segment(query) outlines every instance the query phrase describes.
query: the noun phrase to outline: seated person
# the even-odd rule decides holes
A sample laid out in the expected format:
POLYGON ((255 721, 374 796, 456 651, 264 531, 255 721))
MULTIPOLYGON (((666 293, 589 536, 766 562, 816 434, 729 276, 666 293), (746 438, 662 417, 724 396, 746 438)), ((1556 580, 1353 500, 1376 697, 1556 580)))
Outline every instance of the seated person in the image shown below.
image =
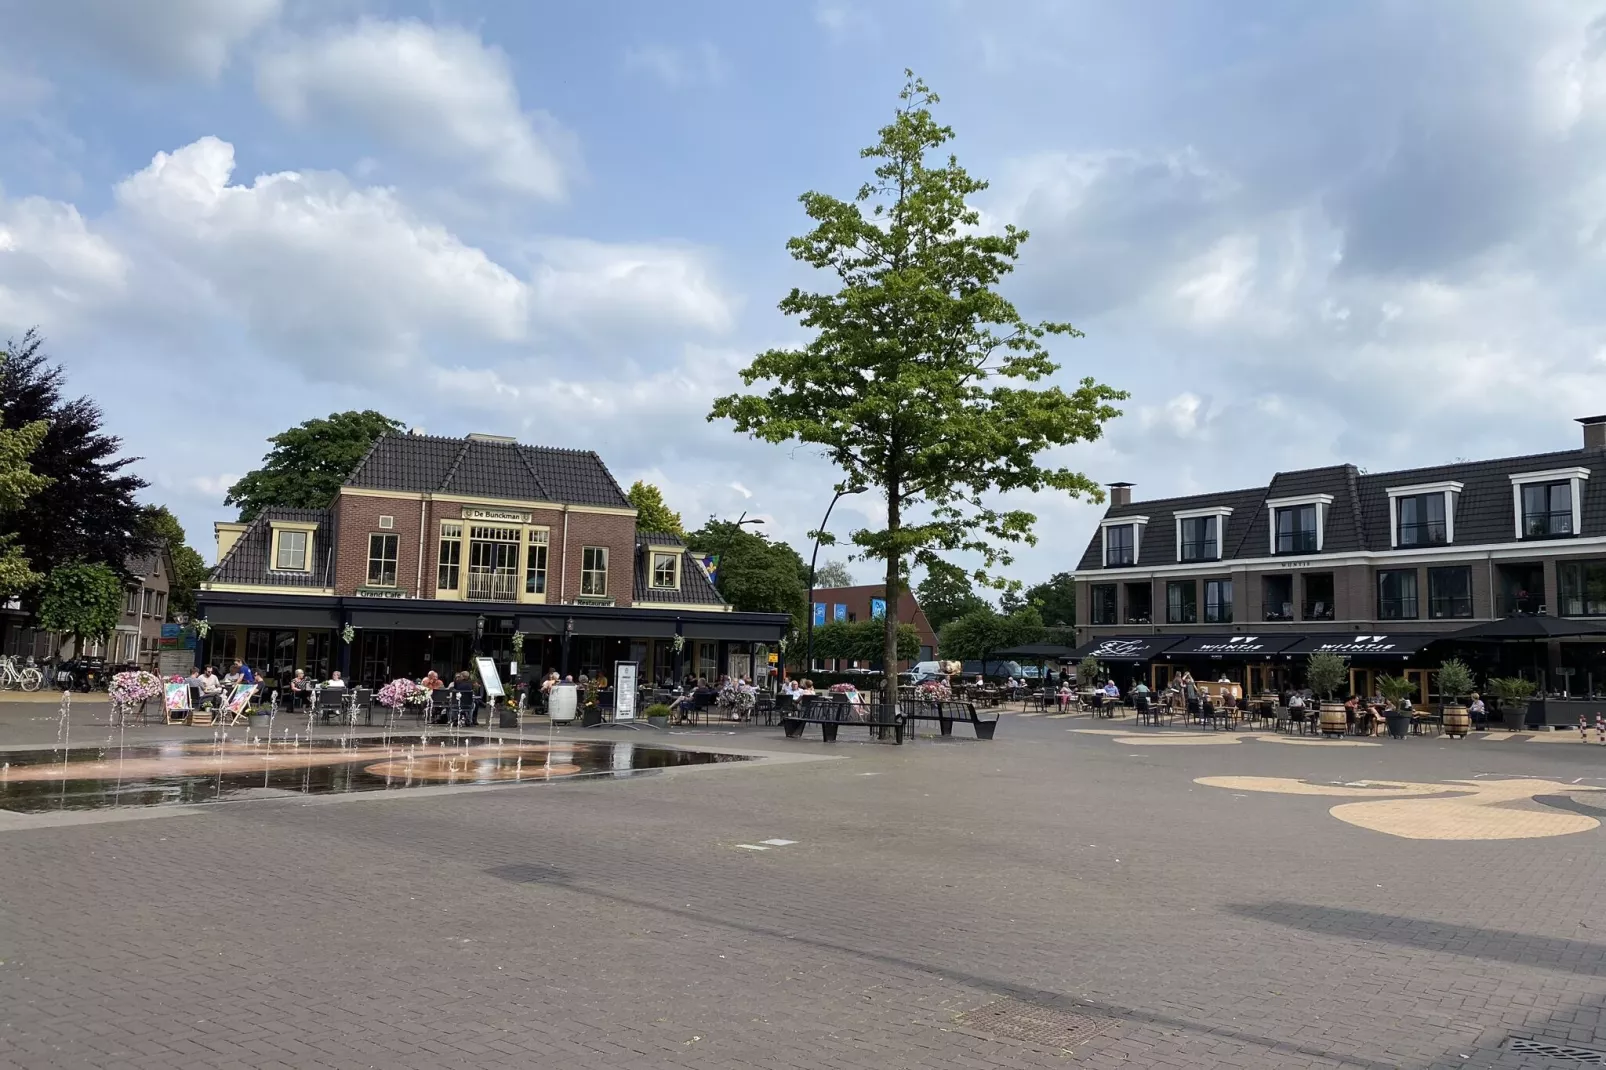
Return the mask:
POLYGON ((1106 681, 1103 690, 1103 694, 1108 698, 1116 700, 1120 699, 1120 691, 1117 684, 1112 679, 1106 681))
POLYGON ((1146 695, 1150 694, 1150 690, 1146 683, 1141 680, 1131 689, 1131 694, 1136 695, 1146 695))
POLYGON ((334 688, 343 688, 347 686, 340 671, 336 670, 331 673, 330 679, 322 686, 334 688))
POLYGON ((296 669, 289 686, 291 703, 293 707, 304 707, 310 700, 313 682, 307 678, 304 670, 296 669))
POLYGON ((458 722, 462 723, 466 715, 466 723, 472 726, 478 726, 478 713, 474 682, 468 671, 458 671, 451 686, 459 706, 458 722))
POLYGON ((1487 725, 1487 713, 1485 705, 1478 693, 1472 693, 1468 707, 1469 720, 1474 727, 1481 728, 1487 725))
POLYGON ((220 694, 222 689, 222 683, 218 678, 213 667, 208 666, 200 679, 200 683, 203 694, 208 696, 220 694))

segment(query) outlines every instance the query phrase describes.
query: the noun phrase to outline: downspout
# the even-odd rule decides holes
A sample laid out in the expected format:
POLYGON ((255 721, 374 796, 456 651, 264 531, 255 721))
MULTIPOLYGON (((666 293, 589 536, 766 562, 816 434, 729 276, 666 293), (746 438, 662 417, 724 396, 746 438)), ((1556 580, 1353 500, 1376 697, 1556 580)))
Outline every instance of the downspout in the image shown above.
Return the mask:
POLYGON ((427 505, 427 498, 420 498, 420 513, 416 585, 415 598, 422 599, 422 566, 425 543, 425 525, 427 505))
POLYGON ((560 604, 566 604, 567 552, 567 545, 569 526, 569 509, 565 506, 564 515, 560 576, 560 604))

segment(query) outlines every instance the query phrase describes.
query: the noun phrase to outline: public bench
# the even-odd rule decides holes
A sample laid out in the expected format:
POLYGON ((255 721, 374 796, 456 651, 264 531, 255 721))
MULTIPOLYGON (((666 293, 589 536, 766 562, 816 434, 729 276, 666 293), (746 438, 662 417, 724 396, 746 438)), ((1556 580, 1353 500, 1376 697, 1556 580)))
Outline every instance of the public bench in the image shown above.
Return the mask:
POLYGON ((967 701, 950 701, 920 702, 903 703, 902 713, 906 721, 926 720, 938 722, 941 736, 950 736, 955 722, 963 722, 971 725, 978 740, 993 740, 999 718, 997 710, 978 710, 975 703, 967 701))
POLYGON ((872 731, 879 728, 893 728, 896 743, 902 745, 905 719, 900 712, 887 716, 881 704, 861 705, 844 702, 806 702, 798 708, 781 713, 781 722, 786 738, 800 738, 806 725, 817 724, 821 726, 823 741, 835 742, 839 729, 844 726, 866 727, 872 731))

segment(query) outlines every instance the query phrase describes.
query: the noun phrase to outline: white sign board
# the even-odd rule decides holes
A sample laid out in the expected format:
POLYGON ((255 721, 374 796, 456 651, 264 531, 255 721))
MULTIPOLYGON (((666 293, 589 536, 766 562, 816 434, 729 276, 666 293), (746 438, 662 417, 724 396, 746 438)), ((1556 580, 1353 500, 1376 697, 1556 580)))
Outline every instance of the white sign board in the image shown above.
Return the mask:
POLYGON ((637 680, 638 665, 634 662, 620 661, 615 663, 614 686, 615 693, 614 712, 614 722, 628 722, 636 720, 637 680))
POLYGON ((488 657, 479 657, 475 659, 487 699, 503 698, 505 694, 495 661, 488 657))

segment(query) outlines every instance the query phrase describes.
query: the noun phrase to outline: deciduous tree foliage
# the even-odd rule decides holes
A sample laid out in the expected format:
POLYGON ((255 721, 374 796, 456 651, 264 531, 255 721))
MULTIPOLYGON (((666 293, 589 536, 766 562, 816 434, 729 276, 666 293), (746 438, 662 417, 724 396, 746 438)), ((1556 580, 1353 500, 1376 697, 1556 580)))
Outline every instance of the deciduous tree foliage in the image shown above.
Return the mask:
POLYGON ((791 615, 794 632, 800 630, 804 623, 807 566, 786 542, 772 541, 732 522, 710 518, 704 525, 686 536, 687 545, 697 554, 720 554, 717 585, 722 596, 734 609, 752 612, 783 612, 791 615))
MULTIPOLYGON (((1086 377, 1071 393, 1042 382, 1058 370, 1042 343, 1048 335, 1077 336, 1068 323, 1028 323, 996 289, 1028 235, 1015 227, 984 234, 968 198, 986 187, 949 156, 934 155, 954 134, 931 116, 937 97, 910 72, 894 117, 861 157, 874 161, 874 173, 851 201, 812 191, 800 199, 815 229, 788 242, 792 257, 836 277, 834 288, 817 293, 794 288, 778 306, 813 334, 808 345, 762 353, 741 373, 746 385, 766 384, 761 392, 733 394, 716 400, 709 418, 731 419, 737 430, 771 442, 797 441, 820 447, 844 474, 844 482, 877 488, 886 501, 886 526, 853 532, 853 543, 884 565, 886 598, 896 604, 909 563, 928 565, 946 551, 975 551, 989 568, 1010 563, 1008 544, 1033 541, 1034 514, 990 505, 993 492, 1053 490, 1100 499, 1099 485, 1077 471, 1039 465, 1038 456, 1049 447, 1098 438, 1123 394, 1086 377)), ((884 660, 896 661, 896 621, 889 615, 884 626, 884 660)), ((888 674, 887 699, 895 702, 896 681, 888 674)))
POLYGON ((626 496, 637 511, 637 532, 645 532, 684 535, 680 514, 669 509, 665 503, 661 491, 657 486, 639 480, 632 484, 626 496))
POLYGON ((942 658, 956 660, 990 659, 997 652, 1019 645, 1038 641, 1043 638, 1044 630, 1041 617, 1033 607, 1027 607, 1012 614, 1002 614, 990 608, 974 611, 948 623, 939 633, 939 650, 942 658))
MULTIPOLYGON (((13 429, 0 422, 0 516, 18 511, 31 498, 45 489, 50 483, 50 478, 34 472, 29 460, 44 439, 48 428, 46 421, 39 420, 13 429)), ((14 533, 0 534, 0 597, 10 597, 37 583, 43 577, 31 568, 28 560, 19 547, 14 533)), ((0 365, 5 364, 8 353, 0 349, 0 365)), ((0 395, 0 413, 5 407, 5 399, 0 395)), ((0 380, 4 377, 0 368, 0 380)))
POLYGON ((917 587, 917 599, 933 630, 940 633, 946 624, 970 613, 991 608, 986 599, 976 594, 974 580, 960 567, 941 560, 935 560, 927 563, 925 576, 917 587))
POLYGON ((42 628, 74 637, 76 650, 81 650, 84 639, 106 639, 119 622, 123 602, 124 582, 120 574, 103 563, 71 562, 52 568, 41 586, 37 617, 42 628))
POLYGON ((146 509, 143 521, 147 536, 154 545, 167 547, 172 563, 168 603, 171 613, 193 614, 195 607, 194 592, 206 578, 208 570, 201 555, 187 544, 185 529, 166 506, 153 506, 146 509))
POLYGON ((815 588, 836 588, 853 586, 853 576, 844 562, 836 561, 828 561, 816 567, 815 582, 815 588))
MULTIPOLYGON (((833 621, 815 628, 813 642, 815 657, 868 662, 884 667, 883 632, 882 621, 877 619, 857 621, 833 621)), ((920 641, 918 633, 912 624, 900 623, 897 631, 898 637, 897 656, 899 661, 913 660, 919 655, 920 641)))
MULTIPOLYGON (((10 511, 0 510, 0 536, 8 536, 33 570, 47 574, 63 563, 77 561, 103 561, 120 570, 129 556, 149 549, 140 530, 141 509, 134 497, 147 483, 125 470, 136 458, 120 457, 121 440, 103 432, 101 408, 87 398, 64 400, 64 370, 48 363, 41 336, 30 330, 19 342, 7 343, 0 366, 0 428, 13 432, 42 422, 47 428, 28 458, 34 476, 50 480, 47 488, 37 490, 10 511)), ((24 592, 24 603, 35 609, 36 589, 24 592)))
POLYGON ((247 473, 226 492, 225 504, 239 506, 241 521, 250 521, 266 507, 324 508, 337 496, 339 488, 380 437, 389 432, 403 430, 403 424, 374 410, 336 412, 325 418, 310 419, 269 439, 272 449, 265 455, 262 466, 247 473))

